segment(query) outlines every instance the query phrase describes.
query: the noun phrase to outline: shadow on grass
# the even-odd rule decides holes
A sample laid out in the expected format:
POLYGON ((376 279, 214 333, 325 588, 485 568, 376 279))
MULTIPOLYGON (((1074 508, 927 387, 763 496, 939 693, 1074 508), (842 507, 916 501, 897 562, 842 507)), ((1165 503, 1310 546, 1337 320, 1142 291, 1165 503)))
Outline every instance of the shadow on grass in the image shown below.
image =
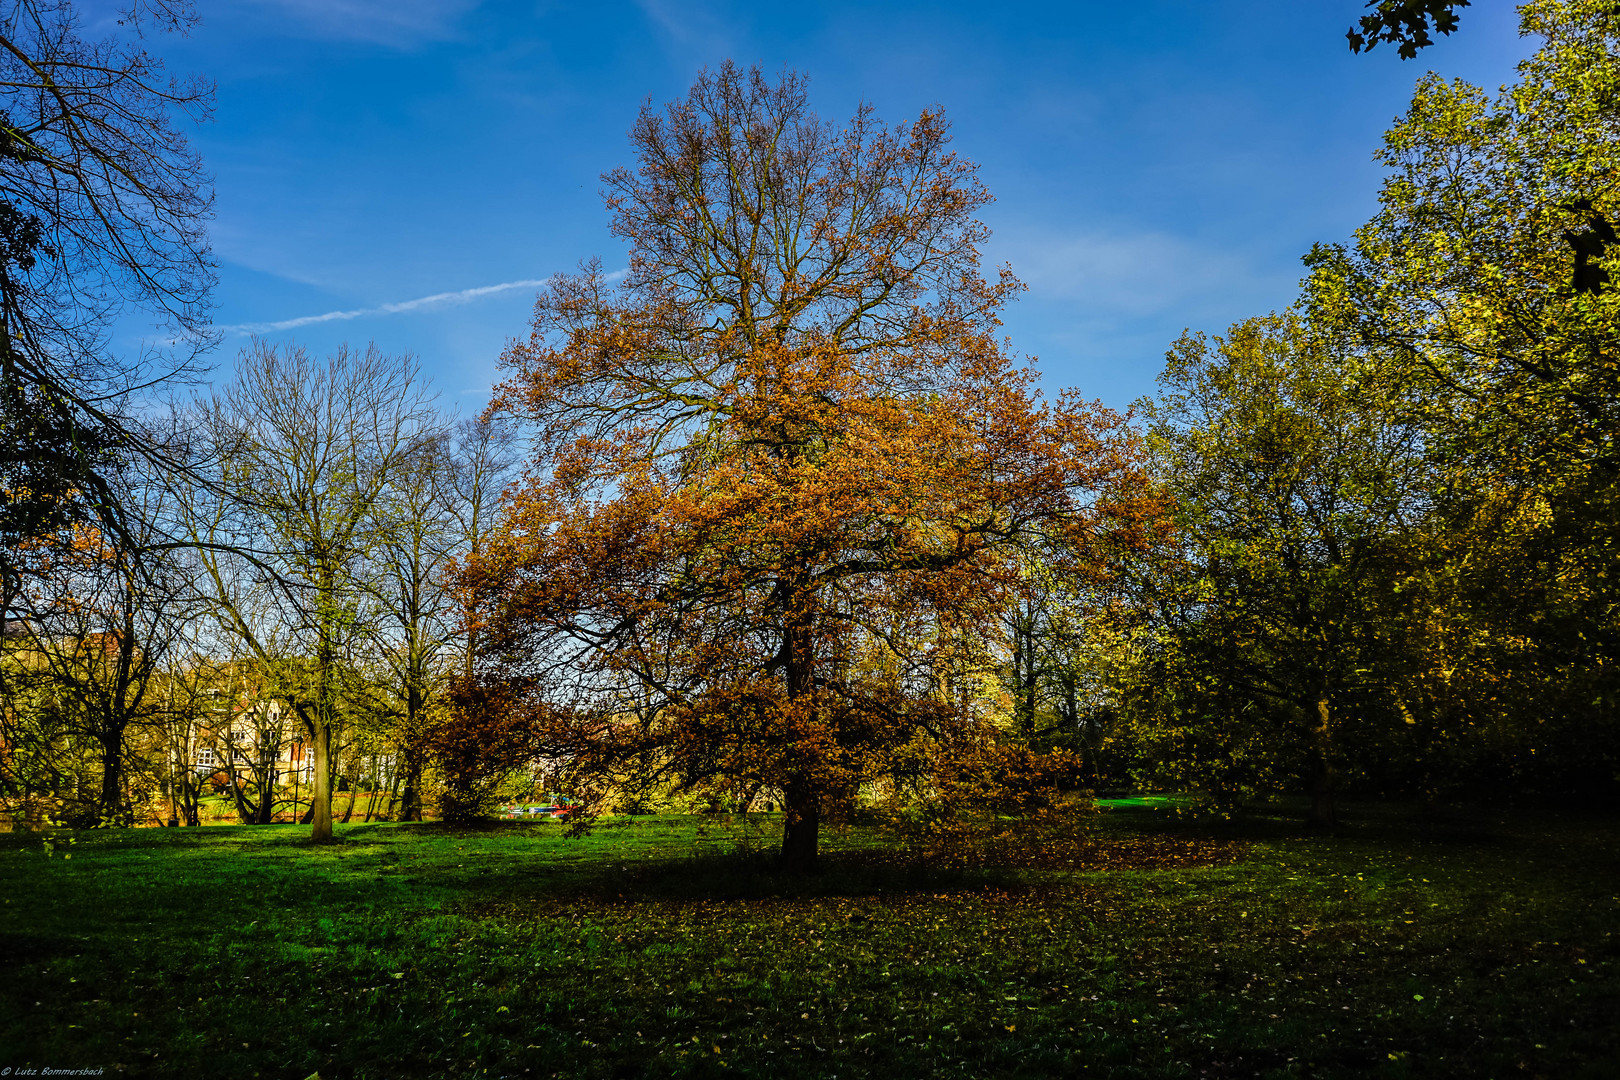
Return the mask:
POLYGON ((1203 816, 1147 805, 1127 805, 1110 808, 1102 816, 1098 832, 1124 840, 1129 837, 1188 841, 1200 844, 1326 845, 1345 850, 1422 849, 1464 857, 1495 858, 1509 856, 1543 868, 1542 873, 1589 872, 1607 868, 1620 877, 1620 859, 1612 842, 1620 839, 1620 816, 1611 809, 1596 811, 1586 807, 1486 805, 1450 802, 1341 801, 1334 830, 1312 831, 1306 821, 1307 799, 1281 798, 1266 804, 1250 806, 1228 818, 1203 816), (1612 843, 1592 843, 1599 836, 1612 843))
POLYGON ((824 850, 816 871, 800 873, 784 871, 775 852, 739 849, 619 858, 609 853, 563 866, 551 861, 510 867, 486 876, 474 902, 521 899, 544 909, 582 902, 605 905, 653 902, 808 901, 822 899, 940 898, 981 893, 1007 895, 1039 893, 1051 889, 1074 889, 1072 873, 1128 869, 1155 869, 1229 865, 1247 856, 1248 844, 1228 839, 1209 840, 1182 835, 1113 837, 1088 831, 1077 843, 1059 852, 1072 857, 1006 863, 989 854, 961 861, 903 848, 824 850), (498 899, 491 894, 498 889, 507 893, 498 899))
POLYGON ((932 894, 992 890, 1022 890, 1033 886, 1027 873, 1011 867, 954 867, 931 865, 922 859, 857 852, 824 853, 815 872, 792 873, 782 870, 775 853, 737 852, 690 856, 627 869, 616 879, 584 883, 584 891, 606 898, 605 893, 634 895, 640 899, 677 900, 812 899, 826 897, 867 897, 888 894, 927 893, 932 894))
POLYGON ((992 892, 1001 894, 1024 893, 1042 888, 1044 883, 1025 871, 1004 867, 944 867, 913 859, 881 859, 861 853, 832 853, 824 855, 814 873, 783 872, 775 855, 755 852, 718 852, 653 858, 623 863, 610 857, 566 867, 546 864, 493 871, 477 883, 464 879, 433 883, 442 893, 460 894, 457 906, 472 913, 508 912, 514 902, 537 915, 573 906, 612 907, 623 905, 766 901, 794 902, 827 899, 865 899, 924 897, 992 892))

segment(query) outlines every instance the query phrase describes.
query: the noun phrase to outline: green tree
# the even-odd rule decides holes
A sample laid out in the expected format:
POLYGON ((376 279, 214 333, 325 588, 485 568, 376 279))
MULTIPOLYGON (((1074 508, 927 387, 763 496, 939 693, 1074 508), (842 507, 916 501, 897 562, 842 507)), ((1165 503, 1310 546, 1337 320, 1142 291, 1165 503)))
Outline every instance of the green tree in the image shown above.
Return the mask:
POLYGON ((1108 675, 1121 635, 1128 632, 1134 617, 1113 566, 1101 573, 1071 564, 1060 547, 1035 544, 1023 554, 1018 582, 1002 612, 1001 674, 1010 702, 1011 725, 1023 745, 1040 748, 1061 748, 1081 753, 1095 776, 1098 752, 1110 729, 1115 711, 1108 675))
POLYGON ((1203 763, 1207 783, 1217 762, 1250 759, 1249 780, 1277 781, 1280 768, 1300 768, 1312 796, 1311 823, 1332 826, 1335 773, 1346 746, 1375 740, 1372 724, 1396 710, 1404 629, 1402 545, 1426 516, 1428 478, 1418 431, 1401 420, 1402 384, 1376 355, 1353 352, 1291 312, 1237 323, 1224 339, 1188 333, 1169 352, 1158 398, 1142 403, 1157 477, 1176 499, 1178 535, 1184 560, 1161 585, 1159 603, 1167 634, 1158 653, 1158 720, 1169 725, 1173 757, 1217 754, 1203 763))
POLYGON ((1620 564, 1620 294, 1612 282, 1620 212, 1620 9, 1605 0, 1537 0, 1521 7, 1522 34, 1541 39, 1536 53, 1519 65, 1519 80, 1496 93, 1429 75, 1419 83, 1408 112, 1387 134, 1380 157, 1389 170, 1375 215, 1348 245, 1316 248, 1306 296, 1317 318, 1354 327, 1366 346, 1398 359, 1421 390, 1409 402, 1436 471, 1455 596, 1447 605, 1469 622, 1471 644, 1454 658, 1477 677, 1453 679, 1478 698, 1448 705, 1506 722, 1512 710, 1543 761, 1613 783, 1620 768, 1620 736, 1615 719, 1620 632, 1613 595, 1620 564))

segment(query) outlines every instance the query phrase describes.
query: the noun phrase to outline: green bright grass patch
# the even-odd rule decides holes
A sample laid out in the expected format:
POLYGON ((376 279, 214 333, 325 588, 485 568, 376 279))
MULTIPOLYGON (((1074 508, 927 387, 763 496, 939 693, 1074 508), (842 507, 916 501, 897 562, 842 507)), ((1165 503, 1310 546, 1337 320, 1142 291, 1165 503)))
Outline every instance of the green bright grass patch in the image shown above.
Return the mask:
POLYGON ((1106 809, 1180 809, 1190 807, 1195 803, 1190 796, 1171 794, 1159 794, 1157 795, 1136 795, 1113 798, 1097 798, 1097 805, 1106 809))
POLYGON ((1079 865, 934 869, 901 855, 871 829, 830 833, 825 872, 804 880, 776 875, 769 854, 780 821, 676 816, 609 819, 587 837, 569 840, 556 823, 520 822, 465 833, 436 825, 348 825, 333 845, 310 846, 297 826, 83 832, 48 858, 38 835, 0 836, 0 1068, 97 1068, 137 1076, 340 1077, 939 1076, 1612 1076, 1614 1072, 1620 829, 1608 821, 1430 816, 1372 807, 1335 837, 1308 837, 1280 816, 1209 828, 1149 809, 1105 814, 1079 865))

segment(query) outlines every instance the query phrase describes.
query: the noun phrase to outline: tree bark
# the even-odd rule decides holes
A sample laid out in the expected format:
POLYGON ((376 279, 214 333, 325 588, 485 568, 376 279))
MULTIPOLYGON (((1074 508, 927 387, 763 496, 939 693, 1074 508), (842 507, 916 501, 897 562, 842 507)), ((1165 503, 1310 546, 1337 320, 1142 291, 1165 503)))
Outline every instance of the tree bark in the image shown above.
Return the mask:
POLYGON ((380 794, 380 786, 378 782, 378 757, 374 754, 371 759, 370 768, 372 780, 366 811, 363 821, 368 823, 372 820, 380 794))
POLYGON ((1334 802, 1334 777, 1330 724, 1330 707, 1328 698, 1324 694, 1316 702, 1317 722, 1311 733, 1310 765, 1311 771, 1311 806, 1309 824, 1313 829, 1330 830, 1336 825, 1334 802))
POLYGON ((330 841, 333 836, 333 822, 331 810, 331 779, 330 756, 331 728, 324 724, 316 724, 311 732, 313 776, 311 782, 311 839, 318 842, 330 841))
POLYGON ((422 762, 418 756, 408 751, 404 754, 403 783, 403 790, 400 797, 401 807, 399 820, 405 822, 418 822, 422 820, 421 782, 422 762))
MULTIPOLYGON (((800 769, 797 776, 791 776, 784 788, 784 828, 781 855, 781 868, 788 873, 800 874, 814 871, 818 864, 822 793, 812 772, 800 769)), ((789 585, 783 588, 786 612, 785 657, 787 697, 790 703, 805 702, 813 705, 814 691, 813 639, 808 612, 804 610, 806 598, 802 590, 789 585)))
POLYGON ((358 792, 358 788, 359 780, 357 778, 348 780, 349 792, 349 796, 342 819, 342 823, 348 824, 352 817, 358 792))
POLYGON ((225 750, 229 760, 224 770, 227 776, 239 820, 243 824, 260 824, 260 808, 249 804, 245 792, 245 785, 238 773, 234 741, 226 739, 225 750))
POLYGON ((99 815, 102 824, 110 821, 125 822, 122 807, 122 773, 123 731, 114 725, 109 725, 102 734, 103 760, 99 815))
POLYGON ((274 786, 270 781, 268 769, 261 767, 253 771, 260 796, 255 815, 255 823, 268 825, 274 822, 274 786))
POLYGON ((1033 630, 1021 614, 1014 627, 1014 680, 1018 703, 1016 707, 1018 725, 1021 736, 1026 745, 1033 742, 1036 734, 1037 679, 1035 663, 1035 647, 1033 630))
POLYGON ((392 817, 396 803, 398 802, 401 783, 401 769, 394 769, 389 791, 388 801, 381 815, 384 820, 405 820, 402 818, 397 819, 392 817))
POLYGON ((819 830, 821 815, 820 797, 813 783, 802 780, 789 784, 784 791, 785 807, 781 865, 783 870, 790 873, 808 873, 816 870, 819 853, 819 830))

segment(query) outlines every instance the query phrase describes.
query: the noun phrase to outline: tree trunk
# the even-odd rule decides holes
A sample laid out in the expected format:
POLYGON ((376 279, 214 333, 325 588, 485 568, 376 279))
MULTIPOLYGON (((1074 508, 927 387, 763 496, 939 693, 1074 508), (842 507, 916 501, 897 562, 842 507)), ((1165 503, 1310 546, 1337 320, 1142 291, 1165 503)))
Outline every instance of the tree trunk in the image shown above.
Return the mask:
POLYGON ((325 724, 316 724, 311 733, 313 775, 311 781, 311 808, 309 821, 312 825, 311 839, 318 842, 331 840, 333 836, 333 822, 331 810, 331 774, 330 759, 331 727, 325 724))
POLYGON ((250 805, 247 801, 245 792, 246 787, 238 773, 235 761, 236 754, 233 742, 227 741, 226 752, 230 759, 226 772, 232 796, 238 815, 239 821, 243 824, 255 824, 260 822, 260 808, 250 805))
POLYGON ((818 862, 819 830, 821 815, 821 800, 813 784, 806 781, 788 784, 784 791, 785 806, 783 839, 781 853, 781 867, 788 873, 808 873, 815 870, 818 862))
POLYGON ((1334 796, 1334 776, 1330 724, 1330 710, 1328 698, 1323 694, 1316 703, 1318 721, 1311 733, 1310 765, 1311 771, 1311 805, 1309 824, 1313 829, 1330 830, 1335 827, 1334 796))
POLYGON ((371 759, 370 768, 372 780, 365 815, 363 821, 369 823, 372 819, 380 794, 380 786, 378 782, 378 757, 374 754, 371 759))
MULTIPOLYGON (((800 770, 797 776, 791 775, 784 789, 784 829, 781 853, 781 868, 788 873, 810 873, 818 864, 822 793, 812 770, 800 770)), ((785 647, 786 659, 785 672, 788 701, 813 703, 815 694, 812 636, 808 613, 803 610, 807 598, 803 591, 788 586, 784 591, 788 613, 785 647)))
POLYGON ((1021 616, 1015 623, 1013 635, 1014 641, 1014 652, 1013 661, 1017 724, 1022 739, 1027 746, 1034 741, 1037 730, 1036 716, 1037 702, 1037 674, 1035 658, 1035 644, 1032 626, 1021 616))
POLYGON ((122 766, 123 732, 110 724, 102 736, 103 756, 99 815, 101 825, 115 821, 122 824, 124 817, 122 810, 122 766))
POLYGON ((263 767, 254 771, 255 780, 259 793, 259 801, 255 819, 255 823, 268 825, 274 822, 274 787, 269 778, 269 770, 263 767))
POLYGON ((339 612, 340 608, 339 571, 335 558, 329 550, 321 553, 317 578, 317 642, 315 659, 316 693, 312 711, 303 718, 311 735, 313 776, 311 782, 311 839, 317 843, 333 839, 332 800, 332 782, 335 763, 332 759, 332 743, 337 714, 338 692, 336 673, 339 612))
POLYGON ((402 777, 402 770, 396 767, 392 770, 392 776, 390 785, 388 801, 381 815, 383 820, 406 820, 402 817, 398 818, 393 817, 395 807, 399 800, 402 777))
POLYGON ((346 824, 350 822, 353 813, 358 792, 359 783, 358 778, 352 778, 348 780, 349 796, 341 822, 346 824))
POLYGON ((401 809, 399 820, 405 822, 418 822, 422 821, 421 782, 422 763, 416 755, 407 751, 405 757, 403 773, 404 781, 403 791, 400 797, 401 809))

